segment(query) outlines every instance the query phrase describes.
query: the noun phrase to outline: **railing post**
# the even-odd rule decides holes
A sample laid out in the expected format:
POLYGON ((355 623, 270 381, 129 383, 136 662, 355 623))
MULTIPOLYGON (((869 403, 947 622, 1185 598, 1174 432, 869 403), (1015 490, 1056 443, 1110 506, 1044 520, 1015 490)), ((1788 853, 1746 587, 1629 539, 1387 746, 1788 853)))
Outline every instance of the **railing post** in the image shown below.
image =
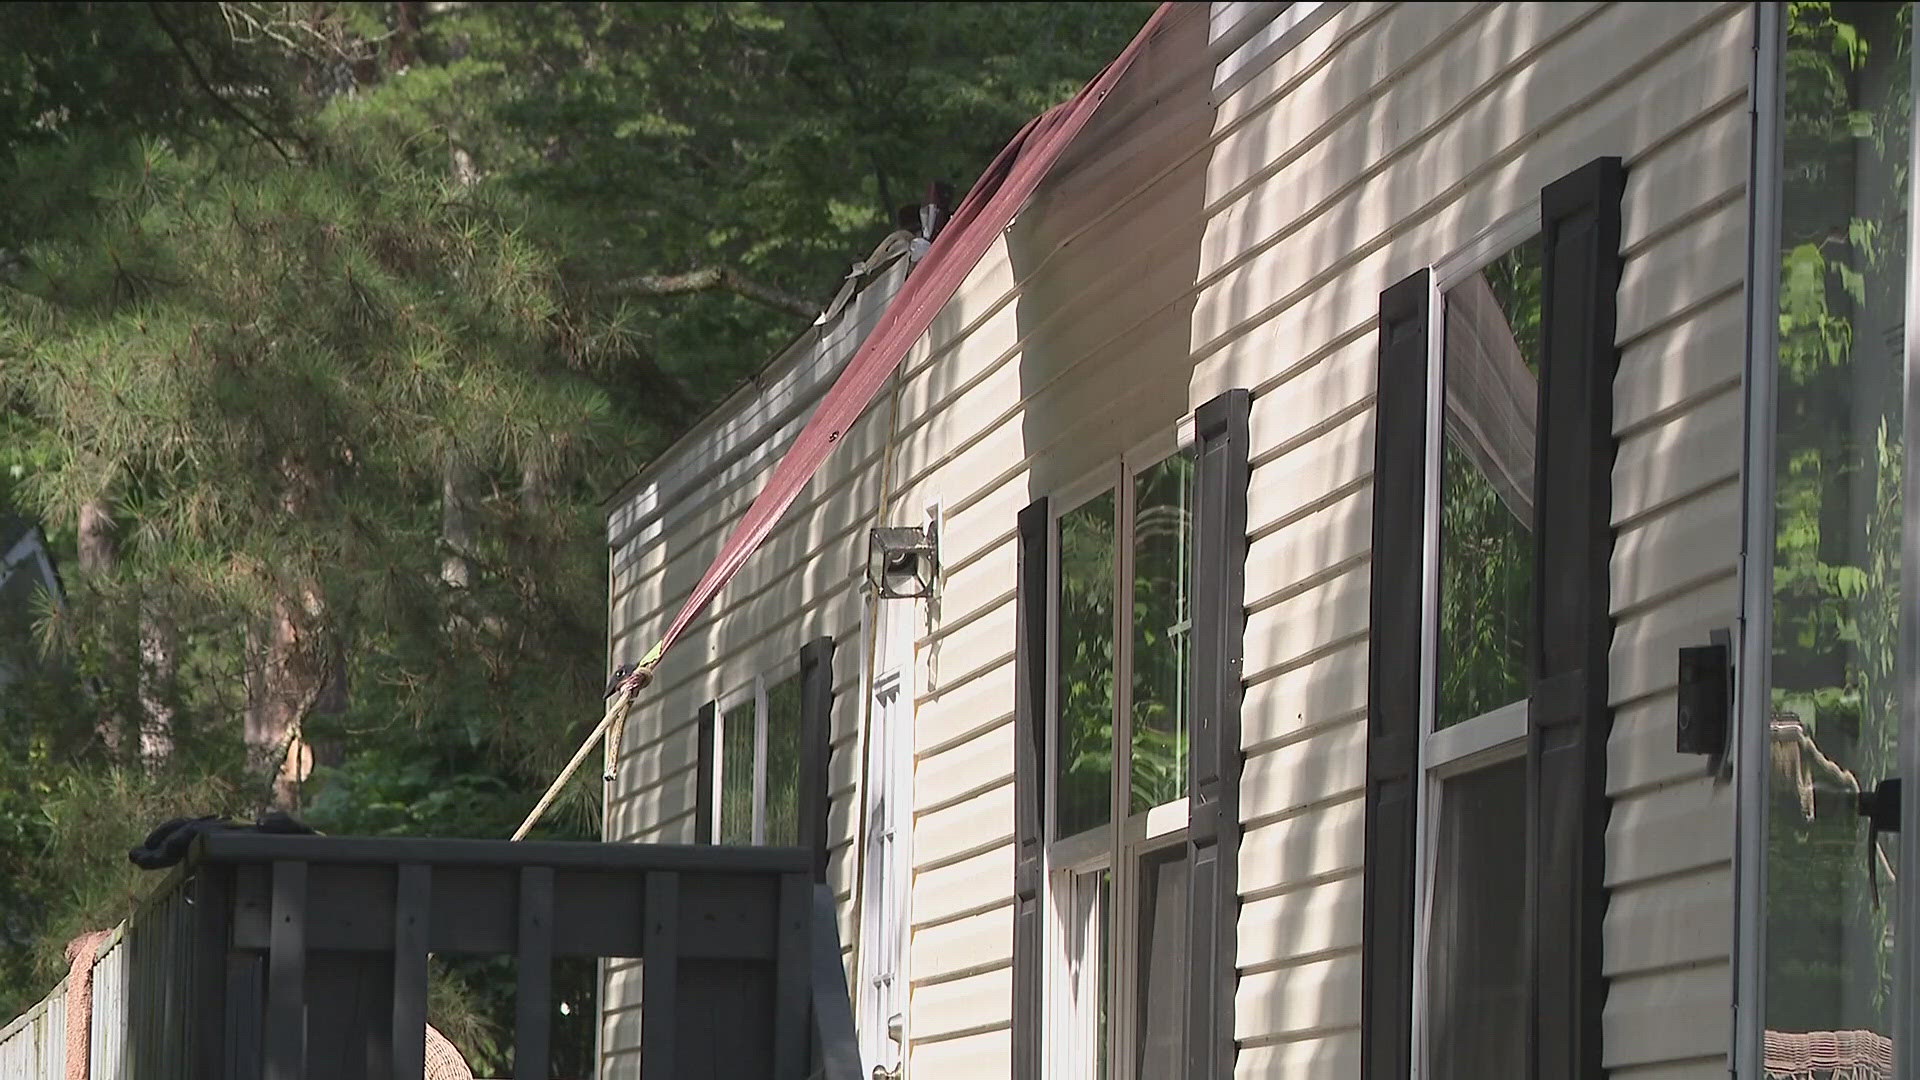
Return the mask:
POLYGON ((308 865, 299 861, 277 861, 272 864, 268 988, 265 1049, 265 1080, 304 1080, 305 1050, 306 913, 308 865))
POLYGON ((809 944, 812 902, 810 874, 780 874, 775 952, 774 1075, 777 1080, 800 1080, 806 1073, 808 1061, 807 1023, 809 1015, 809 944))
POLYGON ((816 883, 813 890, 811 947, 812 953, 812 973, 810 993, 816 1054, 820 1076, 827 1080, 860 1080, 862 1066, 845 969, 839 949, 836 903, 831 886, 816 883))
MULTIPOLYGON (((190 1075, 213 1077, 225 1075, 228 922, 231 902, 230 867, 205 864, 196 870, 193 882, 193 934, 189 1016, 191 1031, 186 1064, 190 1075)), ((100 1011, 95 1008, 96 1025, 100 1011)))
POLYGON ((424 1075, 428 984, 428 947, 431 895, 431 867, 421 864, 407 864, 397 867, 395 897, 392 1014, 392 1075, 395 1080, 405 1080, 424 1075))
POLYGON ((678 987, 680 921, 679 916, 680 874, 672 871, 649 871, 645 876, 644 939, 642 961, 641 1071, 643 1076, 674 1076, 678 1060, 676 1037, 680 1025, 678 987))
POLYGON ((514 1063, 514 1080, 548 1080, 550 1051, 551 971, 553 944, 552 925, 554 873, 551 867, 532 866, 521 869, 518 933, 518 979, 516 999, 516 1029, 514 1063))

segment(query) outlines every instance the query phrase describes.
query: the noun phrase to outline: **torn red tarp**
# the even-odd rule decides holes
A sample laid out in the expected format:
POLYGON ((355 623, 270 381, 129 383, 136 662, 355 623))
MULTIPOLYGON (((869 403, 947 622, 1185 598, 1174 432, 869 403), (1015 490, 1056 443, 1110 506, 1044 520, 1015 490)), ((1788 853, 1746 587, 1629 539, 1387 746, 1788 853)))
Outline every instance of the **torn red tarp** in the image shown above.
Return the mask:
POLYGON ((985 170, 805 426, 661 638, 639 663, 650 670, 759 546, 967 276, 1004 230, 1169 15, 1171 3, 1160 6, 1128 46, 1080 94, 1029 122, 985 170))

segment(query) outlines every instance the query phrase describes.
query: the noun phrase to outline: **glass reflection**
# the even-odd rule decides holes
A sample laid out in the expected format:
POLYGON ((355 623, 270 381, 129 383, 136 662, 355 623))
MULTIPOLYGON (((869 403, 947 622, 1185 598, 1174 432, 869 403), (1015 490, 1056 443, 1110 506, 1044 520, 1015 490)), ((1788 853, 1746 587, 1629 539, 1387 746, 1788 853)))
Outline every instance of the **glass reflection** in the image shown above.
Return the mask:
POLYGON ((1438 653, 1439 679, 1436 729, 1451 726, 1527 697, 1533 563, 1532 525, 1541 278, 1538 244, 1523 244, 1448 291, 1445 300, 1445 413, 1441 484, 1438 653))
POLYGON ((1110 490, 1059 517, 1058 745, 1055 760, 1057 836, 1068 837, 1111 821, 1114 735, 1114 692, 1115 494, 1110 490))
POLYGON ((1074 928, 1071 942, 1070 989, 1075 1037, 1071 1042, 1071 1075, 1096 1080, 1105 1080, 1109 1073, 1108 1018, 1111 970, 1112 871, 1103 869, 1073 877, 1074 928))
POLYGON ((1188 589, 1191 577, 1193 460, 1186 455, 1175 455, 1139 473, 1134 480, 1133 583, 1131 622, 1131 811, 1137 813, 1186 796, 1188 741, 1187 714, 1187 662, 1191 631, 1188 589))
POLYGON ((765 843, 772 845, 794 845, 799 843, 798 805, 801 746, 801 683, 796 675, 770 687, 767 692, 767 777, 765 843))
POLYGON ((1184 1069, 1184 1031, 1188 974, 1186 966, 1189 866, 1184 845, 1157 852, 1141 860, 1141 890, 1137 939, 1135 1077, 1142 1078, 1182 1076, 1184 1069))
POLYGON ((1786 16, 1779 336, 1774 484, 1775 514, 1765 928, 1767 1058, 1770 1071, 1845 1033, 1849 1075, 1880 1075, 1878 1061, 1891 1061, 1893 843, 1870 843, 1855 795, 1895 770, 1901 690, 1896 682, 1904 440, 1901 398, 1905 296, 1907 174, 1911 119, 1910 5, 1789 4, 1786 16))

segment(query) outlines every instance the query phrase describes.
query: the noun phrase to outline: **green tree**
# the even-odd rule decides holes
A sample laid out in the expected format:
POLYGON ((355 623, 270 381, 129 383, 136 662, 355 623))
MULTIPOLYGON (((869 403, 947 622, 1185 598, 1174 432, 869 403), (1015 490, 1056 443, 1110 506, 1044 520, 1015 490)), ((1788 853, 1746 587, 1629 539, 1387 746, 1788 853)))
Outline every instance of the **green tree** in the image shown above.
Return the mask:
MULTIPOLYGON (((602 497, 793 335, 932 178, 966 183, 1026 118, 1067 95, 1125 43, 1152 5, 80 3, 11 5, 0 17, 0 325, 0 500, 45 522, 69 570, 70 606, 43 610, 0 648, 36 657, 32 677, 0 691, 0 733, 10 754, 0 808, 0 901, 7 901, 0 1006, 28 1002, 55 976, 63 934, 118 919, 138 894, 123 851, 158 815, 249 810, 276 796, 332 832, 494 836, 508 831, 597 712, 606 633, 602 497)), ((557 836, 595 831, 597 787, 580 783, 548 827, 557 836)), ((495 1009, 475 972, 454 971, 452 996, 495 1009)))

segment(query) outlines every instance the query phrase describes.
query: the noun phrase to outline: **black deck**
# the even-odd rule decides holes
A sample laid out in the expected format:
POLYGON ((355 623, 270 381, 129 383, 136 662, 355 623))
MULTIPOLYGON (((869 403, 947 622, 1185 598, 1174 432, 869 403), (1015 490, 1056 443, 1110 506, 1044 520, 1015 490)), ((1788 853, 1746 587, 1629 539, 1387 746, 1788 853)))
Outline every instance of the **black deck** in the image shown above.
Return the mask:
POLYGON ((415 1080, 423 1071, 429 953, 496 953, 517 957, 516 1079, 548 1080, 550 965, 555 956, 643 957, 640 1064, 646 1078, 855 1079, 859 1065, 831 895, 814 883, 808 852, 793 848, 311 837, 236 832, 208 834, 141 910, 130 927, 129 1050, 134 1078, 213 1077, 241 1080, 366 1077, 370 1080, 415 1080))

